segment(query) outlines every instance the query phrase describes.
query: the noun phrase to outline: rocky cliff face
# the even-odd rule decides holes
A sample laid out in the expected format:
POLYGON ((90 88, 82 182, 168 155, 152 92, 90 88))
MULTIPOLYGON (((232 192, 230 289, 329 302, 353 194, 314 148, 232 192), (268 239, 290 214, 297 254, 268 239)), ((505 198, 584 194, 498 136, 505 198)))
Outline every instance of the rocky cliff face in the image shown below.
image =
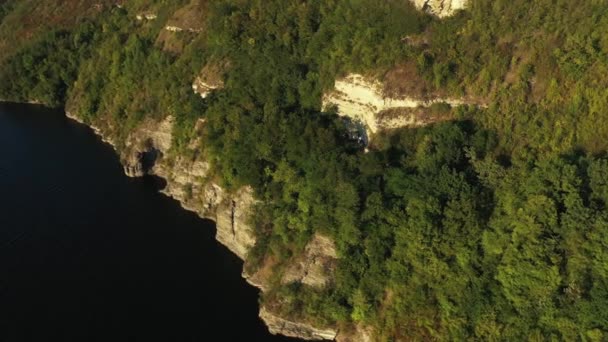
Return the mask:
POLYGON ((333 329, 319 329, 307 324, 286 319, 278 316, 267 310, 263 306, 260 310, 260 317, 266 324, 272 334, 277 334, 309 340, 332 340, 336 339, 337 331, 333 329))
MULTIPOLYGON (((227 192, 214 182, 205 180, 209 177, 210 166, 208 162, 200 158, 188 159, 178 156, 173 159, 168 158, 171 146, 174 117, 169 116, 160 122, 148 121, 144 122, 128 136, 124 148, 121 152, 125 173, 131 177, 140 177, 146 175, 156 175, 168 181, 162 192, 180 202, 184 208, 195 212, 202 217, 212 219, 216 222, 216 239, 245 261, 249 249, 255 244, 255 237, 252 228, 249 223, 252 209, 255 202, 252 188, 244 187, 232 193, 227 192)), ((199 122, 198 127, 205 122, 199 122)), ((194 149, 197 144, 191 144, 194 149)))
POLYGON ((457 10, 465 9, 468 4, 469 0, 410 0, 418 9, 422 10, 439 17, 445 17, 453 15, 457 10))
POLYGON ((312 239, 307 245, 303 254, 295 258, 286 271, 283 276, 282 282, 287 283, 298 282, 310 286, 320 288, 324 287, 330 283, 333 279, 333 273, 336 267, 337 261, 337 255, 334 243, 330 238, 323 236, 319 234, 315 234, 312 239))
POLYGON ((444 103, 450 106, 457 106, 465 104, 464 100, 451 98, 436 98, 422 99, 413 97, 407 94, 401 94, 397 96, 388 96, 384 94, 383 85, 380 81, 357 74, 351 74, 335 81, 335 89, 324 96, 323 101, 323 106, 326 110, 332 106, 336 106, 339 115, 347 117, 362 124, 367 130, 369 136, 382 130, 404 127, 412 127, 421 126, 439 120, 424 114, 422 109, 430 107, 434 104, 444 103))
POLYGON ((173 116, 169 116, 159 123, 152 120, 147 120, 140 125, 137 130, 130 134, 125 143, 125 148, 121 156, 124 166, 125 174, 131 177, 140 177, 149 174, 154 174, 154 168, 161 164, 156 162, 161 159, 170 150, 172 142, 172 132, 174 121, 173 116))
POLYGON ((244 187, 239 190, 229 198, 223 201, 218 205, 216 215, 216 222, 217 230, 216 239, 225 246, 245 261, 248 251, 256 244, 255 236, 249 222, 255 202, 253 195, 253 190, 249 187, 244 187))

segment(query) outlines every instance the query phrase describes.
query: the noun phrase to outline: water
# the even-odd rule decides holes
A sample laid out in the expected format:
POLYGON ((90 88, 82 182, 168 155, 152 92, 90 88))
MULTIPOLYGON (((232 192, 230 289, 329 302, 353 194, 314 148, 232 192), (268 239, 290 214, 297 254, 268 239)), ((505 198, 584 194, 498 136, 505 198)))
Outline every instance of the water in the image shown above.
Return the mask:
POLYGON ((158 193, 150 180, 132 180, 124 176, 117 157, 110 146, 102 143, 89 128, 66 119, 61 112, 30 105, 0 104, 0 341, 265 341, 285 341, 289 339, 271 336, 258 318, 257 290, 247 285, 240 276, 242 263, 214 240, 215 224, 182 209, 177 202, 158 193))

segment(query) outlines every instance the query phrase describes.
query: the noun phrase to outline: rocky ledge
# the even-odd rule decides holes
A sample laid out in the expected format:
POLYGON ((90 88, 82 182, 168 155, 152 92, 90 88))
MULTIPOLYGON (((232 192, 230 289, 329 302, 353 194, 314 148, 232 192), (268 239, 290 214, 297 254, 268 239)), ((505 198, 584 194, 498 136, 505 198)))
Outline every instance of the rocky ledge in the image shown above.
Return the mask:
POLYGON ((307 324, 288 320, 276 315, 269 311, 264 307, 260 307, 260 317, 266 324, 272 334, 277 334, 309 340, 332 340, 336 339, 337 331, 333 329, 319 329, 307 324))
POLYGON ((404 127, 417 127, 422 126, 445 119, 426 114, 429 108, 435 105, 443 104, 451 108, 467 104, 475 104, 464 99, 441 97, 418 98, 409 94, 400 94, 396 96, 385 94, 383 83, 377 79, 368 77, 358 74, 350 74, 345 77, 335 80, 335 89, 323 95, 323 107, 328 110, 334 107, 339 115, 361 124, 366 131, 368 138, 381 131, 404 127))

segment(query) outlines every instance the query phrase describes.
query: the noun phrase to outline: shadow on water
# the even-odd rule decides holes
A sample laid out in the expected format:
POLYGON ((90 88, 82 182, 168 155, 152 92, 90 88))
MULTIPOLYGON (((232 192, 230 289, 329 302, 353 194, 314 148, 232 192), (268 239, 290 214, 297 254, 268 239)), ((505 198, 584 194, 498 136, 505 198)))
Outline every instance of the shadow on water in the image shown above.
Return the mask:
POLYGON ((215 224, 182 209, 178 202, 158 193, 165 184, 159 178, 127 179, 112 148, 93 135, 89 128, 66 119, 60 112, 29 105, 0 104, 0 251, 0 341, 286 341, 290 339, 270 335, 258 317, 257 290, 247 285, 240 276, 242 262, 215 241, 215 224))
POLYGON ((164 190, 167 186, 167 182, 164 178, 153 175, 147 175, 143 177, 142 176, 141 181, 144 185, 144 186, 149 187, 157 192, 164 190))

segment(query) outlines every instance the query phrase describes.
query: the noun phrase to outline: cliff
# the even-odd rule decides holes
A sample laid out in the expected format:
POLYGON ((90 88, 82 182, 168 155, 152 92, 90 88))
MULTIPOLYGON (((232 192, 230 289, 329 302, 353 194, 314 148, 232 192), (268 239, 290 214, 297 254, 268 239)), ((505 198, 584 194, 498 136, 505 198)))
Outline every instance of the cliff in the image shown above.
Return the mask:
POLYGON ((404 93, 387 95, 384 91, 385 87, 383 83, 376 79, 357 74, 350 74, 343 78, 335 80, 335 89, 323 95, 323 106, 326 110, 335 106, 339 115, 347 117, 354 121, 362 124, 366 129, 369 136, 384 130, 405 127, 416 127, 450 118, 438 116, 428 109, 436 104, 443 104, 454 107, 470 103, 462 99, 442 97, 431 97, 423 98, 404 93))
POLYGON ((264 306, 260 310, 260 317, 267 325, 271 334, 277 334, 309 340, 334 340, 337 336, 337 331, 333 329, 319 329, 307 324, 286 319, 276 315, 269 311, 264 306))
MULTIPOLYGON (((203 156, 199 156, 192 158, 171 155, 172 135, 175 120, 171 115, 160 121, 146 120, 128 135, 123 147, 118 151, 124 167, 125 174, 130 177, 141 177, 147 175, 154 175, 166 179, 166 185, 161 191, 165 194, 179 201, 184 208, 196 212, 200 217, 211 219, 216 222, 216 239, 245 261, 249 249, 255 244, 255 237, 249 221, 255 202, 253 191, 250 187, 244 187, 230 193, 226 191, 218 184, 210 180, 210 166, 203 156)), ((112 135, 96 128, 97 133, 103 136, 112 135)), ((201 119, 197 124, 195 129, 199 130, 205 121, 201 119)), ((191 150, 197 149, 197 143, 193 141, 190 145, 191 150)))
MULTIPOLYGON (((140 177, 153 174, 166 180, 166 186, 160 191, 179 201, 184 208, 197 213, 200 217, 214 220, 216 224, 216 239, 246 263, 249 250, 257 243, 250 219, 254 212, 256 201, 252 187, 245 187, 229 192, 212 180, 211 168, 202 153, 190 158, 172 155, 172 134, 175 122, 171 115, 159 121, 146 120, 137 126, 120 146, 112 139, 111 128, 101 125, 89 124, 104 141, 112 145, 119 155, 126 175, 130 177, 140 177)), ((337 258, 333 242, 327 237, 315 236, 305 249, 304 254, 295 258, 289 267, 284 282, 300 282, 309 286, 322 287, 330 282, 337 258)), ((267 325, 271 333, 311 340, 335 339, 338 332, 333 328, 319 328, 306 323, 280 316, 267 308, 260 307, 260 317, 267 325)), ((252 285, 263 291, 269 290, 268 280, 258 272, 251 274, 243 273, 243 277, 252 285)), ((190 143, 191 152, 199 150, 199 140, 190 143)), ((84 122, 67 111, 66 116, 82 123, 84 122)), ((198 130, 206 123, 200 119, 194 130, 198 130)))
POLYGON ((287 283, 298 282, 313 287, 321 288, 327 286, 333 279, 333 272, 335 271, 337 260, 337 255, 336 248, 333 241, 330 238, 316 233, 307 245, 303 254, 295 258, 290 264, 283 276, 282 282, 287 283))

